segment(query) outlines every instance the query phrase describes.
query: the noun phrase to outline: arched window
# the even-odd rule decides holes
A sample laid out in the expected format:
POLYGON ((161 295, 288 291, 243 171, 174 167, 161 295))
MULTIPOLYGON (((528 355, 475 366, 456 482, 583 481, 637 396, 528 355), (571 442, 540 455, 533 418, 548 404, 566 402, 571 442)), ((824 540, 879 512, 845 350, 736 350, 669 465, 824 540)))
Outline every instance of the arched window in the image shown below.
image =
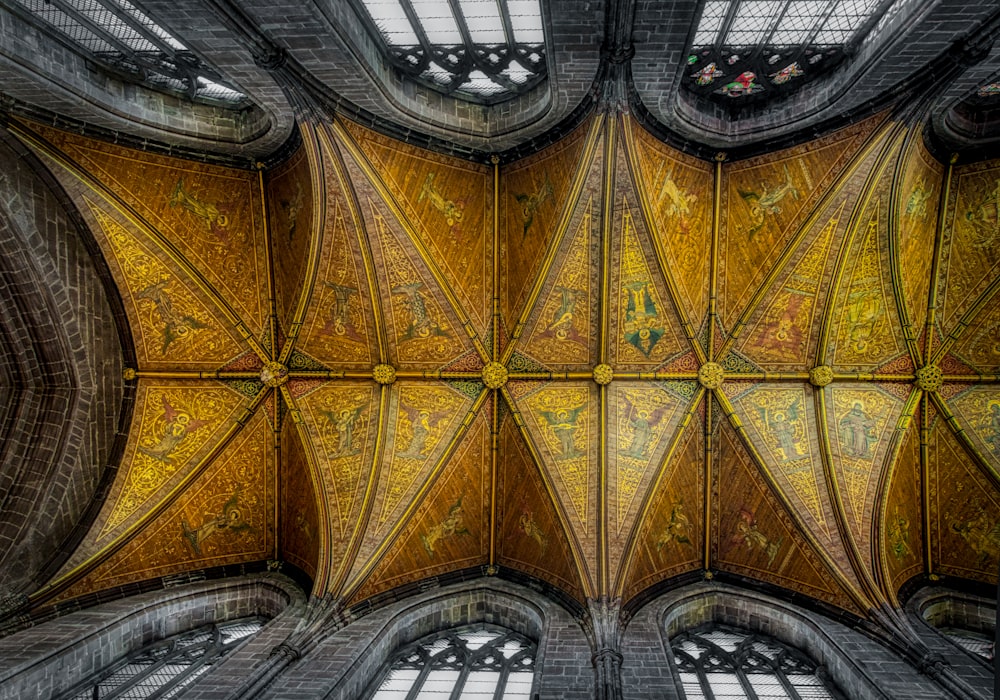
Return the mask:
POLYGON ((66 700, 96 700, 102 698, 177 698, 185 687, 210 669, 213 664, 236 647, 243 639, 257 633, 266 622, 257 617, 201 627, 152 644, 106 669, 95 679, 90 680, 63 696, 66 700))
POLYGON ((832 69, 845 59, 873 26, 879 16, 909 0, 705 0, 688 54, 685 86, 694 93, 728 104, 742 104, 786 92, 832 69))
POLYGON ((538 84, 546 75, 545 44, 539 0, 355 0, 365 8, 360 14, 380 41, 385 55, 391 64, 405 76, 443 93, 471 101, 489 104, 507 99, 524 92, 538 84))
POLYGON ((717 624, 711 624, 681 633, 672 639, 671 647, 685 696, 688 700, 710 698, 717 700, 735 700, 739 698, 808 700, 826 698, 839 700, 842 696, 819 676, 816 664, 803 654, 773 639, 717 624))
POLYGON ((536 644, 519 634, 493 625, 476 625, 434 634, 401 648, 388 664, 370 696, 371 700, 409 700, 415 698, 461 698, 471 700, 529 700, 533 682, 536 644))

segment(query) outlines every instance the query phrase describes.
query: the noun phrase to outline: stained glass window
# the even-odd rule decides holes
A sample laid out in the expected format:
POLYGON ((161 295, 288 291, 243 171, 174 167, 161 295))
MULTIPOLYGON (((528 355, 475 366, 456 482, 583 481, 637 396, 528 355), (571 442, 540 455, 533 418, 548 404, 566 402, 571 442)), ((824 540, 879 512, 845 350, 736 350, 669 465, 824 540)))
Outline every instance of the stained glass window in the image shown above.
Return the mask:
POLYGON ((813 700, 826 699, 839 700, 843 697, 818 675, 816 664, 801 653, 775 640, 721 625, 711 625, 684 632, 672 639, 671 646, 684 696, 690 700, 712 698, 719 700, 735 700, 743 698, 756 698, 760 700, 813 700))
POLYGON ((30 16, 69 41, 98 64, 127 79, 144 83, 156 88, 183 93, 192 99, 215 100, 232 105, 244 102, 246 98, 244 94, 226 85, 220 76, 202 62, 182 43, 127 0, 16 0, 17 4, 30 16))
POLYGON ((355 0, 364 6, 363 15, 379 38, 392 65, 404 75, 441 92, 472 101, 490 103, 501 101, 534 87, 546 75, 545 44, 539 0, 355 0))
POLYGON ((878 18, 890 5, 908 0, 705 0, 687 59, 688 75, 685 85, 696 93, 736 105, 788 91, 837 66, 878 18))
POLYGON ((478 625, 432 635, 400 650, 389 664, 371 696, 370 700, 409 700, 413 698, 459 698, 471 700, 529 700, 534 678, 535 644, 517 633, 490 625, 478 625))
POLYGON ((980 97, 996 97, 1000 96, 1000 82, 993 82, 980 86, 977 91, 977 95, 980 97))
POLYGON ((150 645, 104 670, 100 675, 62 697, 66 700, 98 700, 102 698, 169 698, 180 697, 184 689, 206 672, 222 657, 231 651, 246 638, 255 634, 262 628, 264 621, 256 618, 251 618, 202 627, 150 645))

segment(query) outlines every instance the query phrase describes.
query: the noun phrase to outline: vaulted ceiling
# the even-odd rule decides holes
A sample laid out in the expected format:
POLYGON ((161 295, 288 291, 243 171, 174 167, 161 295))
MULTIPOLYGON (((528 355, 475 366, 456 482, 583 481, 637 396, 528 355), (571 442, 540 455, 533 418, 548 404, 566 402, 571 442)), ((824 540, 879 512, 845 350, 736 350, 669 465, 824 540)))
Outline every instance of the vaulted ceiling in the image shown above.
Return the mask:
MULTIPOLYGON (((96 130, 87 105, 76 104, 77 133, 42 123, 18 92, 5 128, 53 174, 106 263, 127 322, 125 385, 135 405, 111 479, 58 570, 29 589, 36 608, 216 566, 275 560, 290 562, 313 580, 313 592, 354 604, 433 576, 474 569, 527 573, 581 602, 605 596, 629 601, 670 582, 719 575, 783 589, 860 618, 897 601, 904 584, 930 576, 994 582, 1000 547, 1000 160, 942 162, 926 145, 990 143, 924 133, 959 97, 909 101, 857 83, 795 118, 815 96, 716 119, 652 74, 654 42, 637 40, 628 76, 613 52, 553 67, 540 114, 497 134, 490 106, 472 131, 458 130, 445 113, 409 116, 405 104, 328 73, 348 59, 308 64, 305 48, 283 39, 292 22, 251 30, 256 3, 224 4, 243 86, 255 102, 243 125, 272 119, 261 141, 177 136, 178 147, 212 151, 198 162, 134 140, 165 129, 147 122, 125 129, 119 145, 106 139, 121 113, 96 130), (251 32, 264 32, 285 54, 260 68, 240 55, 251 32), (310 79, 335 85, 346 106, 335 110, 310 79), (262 157, 269 165, 239 168, 233 153, 262 157), (697 157, 730 144, 739 156, 697 157), (450 133, 464 157, 439 146, 450 133), (284 142, 281 158, 263 158, 284 142), (425 131, 398 138, 415 123, 425 131)), ((610 36, 689 30, 691 17, 654 17, 651 3, 601 9, 610 36)), ((208 47, 208 23, 184 35, 226 72, 222 41, 208 47)), ((570 48, 559 39, 579 10, 548 25, 554 57, 570 48)), ((194 9, 183 1, 143 3, 158 19, 194 9)), ((958 31, 935 33, 929 55, 940 57, 958 31)), ((313 51, 344 51, 360 39, 340 37, 313 51)), ((931 5, 919 17, 923 23, 946 5, 931 5)), ((592 28, 595 48, 606 30, 592 28)))

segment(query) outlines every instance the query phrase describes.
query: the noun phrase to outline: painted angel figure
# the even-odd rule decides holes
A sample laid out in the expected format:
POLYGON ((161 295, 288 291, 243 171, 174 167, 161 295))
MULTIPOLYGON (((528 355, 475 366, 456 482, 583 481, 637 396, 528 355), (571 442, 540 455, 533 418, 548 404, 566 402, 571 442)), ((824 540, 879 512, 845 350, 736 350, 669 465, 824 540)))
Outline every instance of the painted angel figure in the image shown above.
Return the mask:
POLYGON ((680 502, 673 505, 671 509, 669 521, 657 541, 656 545, 658 552, 674 541, 680 544, 690 544, 691 541, 687 534, 690 524, 690 520, 683 511, 683 503, 680 502))
POLYGON ((577 334, 573 324, 577 299, 585 293, 581 291, 560 286, 555 289, 560 292, 560 305, 554 313, 550 324, 546 329, 546 333, 551 333, 561 340, 570 337, 576 338, 577 334))
POLYGON ((557 460, 573 459, 585 455, 582 451, 577 450, 574 441, 575 432, 578 427, 576 423, 580 413, 585 409, 585 403, 572 409, 559 408, 554 411, 541 411, 542 415, 549 424, 549 428, 560 444, 560 454, 556 455, 557 460))
POLYGON ((171 344, 176 340, 185 337, 194 330, 205 328, 206 325, 197 320, 194 316, 182 312, 175 309, 171 298, 166 289, 171 280, 164 279, 147 287, 136 294, 136 298, 147 300, 152 303, 164 325, 164 340, 161 350, 161 355, 166 353, 171 344))
POLYGON ((453 535, 467 535, 471 533, 463 524, 462 499, 460 495, 456 503, 451 506, 445 519, 430 528, 428 532, 419 536, 429 557, 435 555, 435 545, 440 541, 453 535))
POLYGON ((403 405, 402 408, 406 413, 411 423, 411 437, 406 447, 398 453, 398 457, 419 460, 427 459, 424 453, 432 427, 445 415, 440 412, 433 413, 425 409, 418 409, 403 405))
POLYGON ((225 530, 232 532, 240 532, 252 529, 250 525, 246 522, 238 503, 240 489, 238 488, 224 505, 221 513, 207 516, 202 525, 196 528, 191 528, 185 520, 181 519, 182 533, 196 555, 201 556, 202 552, 201 547, 204 542, 218 532, 225 530))
POLYGON ((679 231, 685 235, 689 233, 690 229, 691 206, 698 200, 697 194, 690 194, 680 189, 672 178, 672 172, 668 172, 664 179, 657 197, 657 203, 668 201, 664 211, 668 217, 677 217, 679 231))
POLYGON ((651 408, 642 406, 638 406, 627 398, 625 400, 629 407, 628 418, 629 424, 633 431, 632 438, 628 447, 623 454, 634 459, 646 459, 653 437, 653 429, 660 421, 666 413, 666 407, 651 408))
POLYGON ((535 192, 530 194, 514 194, 516 200, 521 207, 521 211, 523 222, 523 232, 522 239, 526 238, 527 233, 533 222, 534 216, 541 204, 553 196, 553 187, 549 179, 546 174, 543 181, 535 192))
POLYGON ((855 401, 851 410, 839 421, 841 443, 849 456, 857 458, 869 458, 871 444, 875 439, 875 422, 864 411, 861 402, 855 401))
POLYGON ((394 287, 392 293, 402 295, 406 298, 403 303, 411 318, 410 324, 403 336, 403 340, 414 338, 427 338, 433 336, 442 336, 447 335, 440 327, 438 323, 429 314, 424 296, 419 290, 423 286, 420 281, 394 287))
POLYGON ((163 433, 158 443, 152 447, 139 446, 138 450, 148 456, 165 463, 171 463, 171 454, 187 437, 206 425, 207 421, 195 419, 186 411, 174 408, 163 395, 162 400, 164 412, 162 417, 165 422, 163 433))
POLYGON ((760 192, 737 190, 749 207, 750 219, 750 225, 746 232, 750 241, 764 226, 768 217, 781 212, 780 204, 787 195, 798 201, 800 195, 791 178, 787 165, 783 165, 784 181, 775 187, 770 187, 765 183, 761 183, 760 192))
POLYGON ((364 409, 363 404, 355 407, 342 409, 338 411, 321 411, 337 432, 338 440, 337 450, 330 456, 335 458, 358 455, 360 451, 353 445, 353 433, 357 421, 364 409))
POLYGON ((444 216, 448 225, 454 231, 458 230, 463 217, 465 204, 463 200, 452 201, 445 198, 434 186, 435 173, 428 173, 417 202, 428 199, 433 207, 444 216))
POLYGON ((1000 403, 994 401, 990 406, 991 413, 989 427, 991 431, 991 435, 985 440, 992 445, 992 452, 1000 455, 1000 403))
POLYGON ((169 202, 171 207, 180 206, 202 221, 209 232, 222 242, 228 242, 228 234, 225 230, 230 223, 227 207, 204 202, 187 192, 184 188, 183 179, 178 179, 169 202))
POLYGON ((786 410, 770 410, 762 406, 758 406, 758 410, 763 421, 777 441, 783 455, 782 462, 790 461, 802 458, 804 455, 800 452, 795 438, 796 430, 795 422, 799 420, 799 413, 800 399, 796 399, 786 410))
POLYGON ((547 538, 542 530, 535 521, 533 513, 527 509, 523 509, 518 522, 523 533, 535 541, 544 553, 547 546, 547 538))

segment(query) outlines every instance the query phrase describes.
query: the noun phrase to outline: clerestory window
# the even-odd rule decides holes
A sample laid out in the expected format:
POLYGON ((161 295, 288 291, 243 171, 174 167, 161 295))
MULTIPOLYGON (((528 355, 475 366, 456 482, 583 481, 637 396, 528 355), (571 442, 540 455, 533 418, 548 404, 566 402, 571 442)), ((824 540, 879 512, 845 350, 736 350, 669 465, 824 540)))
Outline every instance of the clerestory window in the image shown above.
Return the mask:
POLYGON ((369 696, 371 700, 413 700, 417 698, 460 698, 467 700, 529 700, 533 682, 536 645, 520 634, 492 625, 477 625, 430 635, 399 650, 384 670, 381 678, 376 682, 374 692, 369 696))
MULTIPOLYGON (((687 57, 684 85, 694 93, 736 106, 787 92, 837 66, 850 53, 883 13, 893 4, 893 0, 705 0, 687 57)), ((910 0, 895 0, 895 4, 905 3, 910 0)))
POLYGON ((107 668, 96 678, 89 681, 63 696, 64 700, 98 700, 104 698, 139 698, 162 699, 180 697, 184 689, 206 672, 222 657, 231 651, 245 639, 259 631, 266 622, 256 617, 198 628, 152 644, 107 668))
POLYGON ((801 700, 830 699, 839 700, 842 696, 827 682, 820 677, 816 664, 803 654, 773 639, 724 626, 712 624, 681 633, 670 641, 684 696, 690 700, 700 699, 731 700, 750 698, 757 700, 801 700))
POLYGON ((986 633, 952 627, 942 627, 937 630, 953 642, 967 651, 989 661, 994 661, 994 640, 986 633))
POLYGON ((230 107, 238 106, 246 101, 246 96, 226 84, 216 72, 197 58, 185 45, 127 0, 16 0, 14 7, 20 6, 27 16, 35 20, 82 54, 107 70, 127 80, 143 83, 154 88, 183 94, 192 99, 220 102, 230 107))
POLYGON ((369 28, 381 43, 387 59, 403 76, 449 95, 471 101, 490 104, 507 99, 535 87, 546 75, 545 42, 539 0, 354 0, 364 6, 361 14, 369 23, 369 28))

